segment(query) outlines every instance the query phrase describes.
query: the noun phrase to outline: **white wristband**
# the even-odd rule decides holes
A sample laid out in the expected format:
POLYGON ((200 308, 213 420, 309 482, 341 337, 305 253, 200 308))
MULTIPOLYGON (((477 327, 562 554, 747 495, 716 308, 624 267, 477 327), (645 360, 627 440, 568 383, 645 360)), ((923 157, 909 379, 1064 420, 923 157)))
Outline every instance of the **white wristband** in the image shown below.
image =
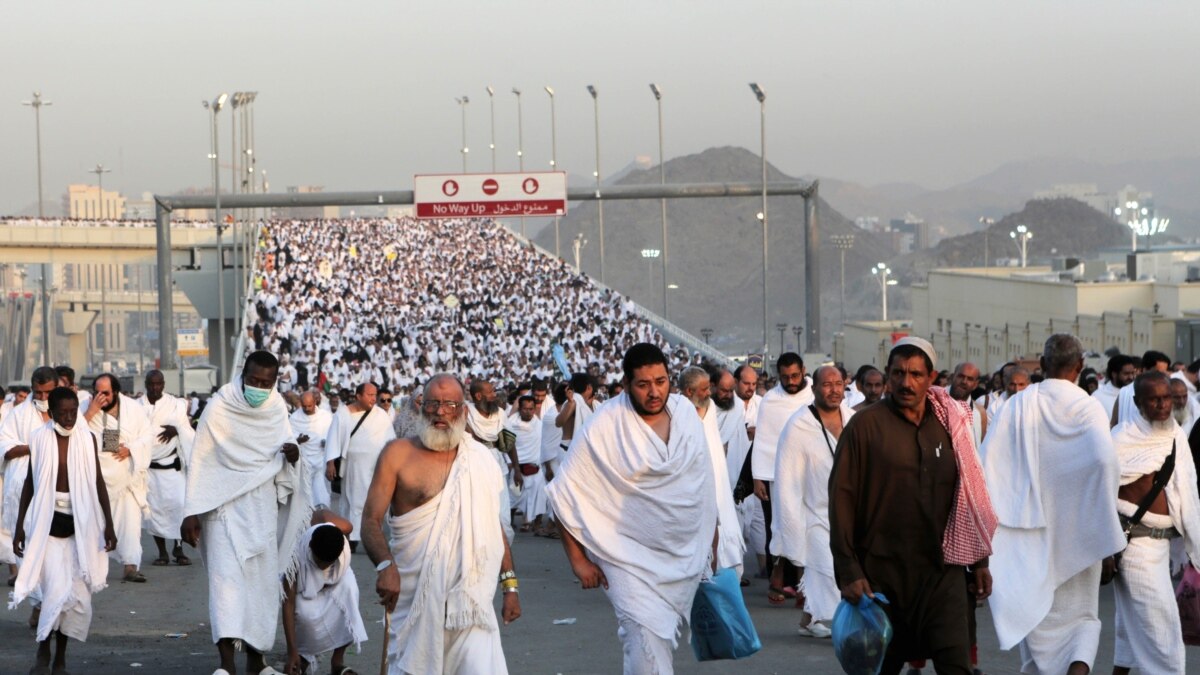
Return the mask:
POLYGON ((377 572, 381 572, 385 570, 392 565, 394 561, 390 558, 379 563, 375 568, 377 572))

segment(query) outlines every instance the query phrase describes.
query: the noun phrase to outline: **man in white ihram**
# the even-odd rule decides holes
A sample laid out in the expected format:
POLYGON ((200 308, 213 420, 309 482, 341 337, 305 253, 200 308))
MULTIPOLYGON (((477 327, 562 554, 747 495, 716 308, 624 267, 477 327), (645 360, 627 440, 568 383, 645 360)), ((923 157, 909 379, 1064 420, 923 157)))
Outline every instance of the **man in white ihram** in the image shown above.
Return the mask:
POLYGON ((990 605, 1001 649, 1010 649, 1019 643, 1024 673, 1081 675, 1090 672, 1097 651, 1101 628, 1098 598, 1103 566, 1111 566, 1111 557, 1126 546, 1117 515, 1117 492, 1120 471, 1104 407, 1075 383, 1083 367, 1083 348, 1077 337, 1067 334, 1054 334, 1046 342, 1040 365, 1047 378, 1012 397, 990 426, 980 451, 989 493, 999 521, 989 565, 994 582, 990 605))
POLYGON ((624 392, 601 407, 576 437, 560 472, 547 488, 560 524, 564 548, 573 571, 584 589, 604 587, 617 615, 625 673, 629 675, 672 674, 673 654, 679 629, 689 621, 693 599, 702 576, 716 558, 717 500, 708 497, 716 488, 705 430, 693 406, 681 396, 671 396, 666 357, 658 347, 642 342, 630 348, 623 358, 624 392))
POLYGON ((311 509, 308 478, 289 425, 286 405, 275 387, 279 364, 271 353, 257 350, 248 357, 242 372, 210 398, 198 426, 189 470, 181 539, 200 548, 208 582, 209 619, 221 664, 213 675, 235 675, 235 645, 240 642, 246 650, 246 672, 268 675, 278 672, 267 666, 262 655, 274 645, 280 609, 280 581, 294 581, 296 543, 309 525, 311 509))
POLYGON ((331 506, 330 484, 326 475, 325 448, 327 435, 333 419, 332 413, 318 405, 318 394, 314 391, 307 391, 300 395, 300 408, 293 412, 289 420, 301 451, 301 456, 307 465, 312 480, 311 497, 314 506, 331 506))
MULTIPOLYGON (((19 504, 26 476, 29 472, 30 456, 30 438, 33 432, 50 422, 49 394, 56 387, 57 374, 53 368, 43 366, 34 370, 31 376, 32 392, 24 401, 13 408, 0 424, 0 464, 4 473, 2 508, 0 508, 0 554, 10 567, 9 586, 16 584, 18 559, 12 548, 12 536, 16 529, 19 504)), ((31 622, 36 626, 37 614, 36 607, 31 622)))
POLYGON ((1121 486, 1118 496, 1118 509, 1130 540, 1121 558, 1114 590, 1116 605, 1114 675, 1126 675, 1132 667, 1143 673, 1186 673, 1185 648, 1170 567, 1171 540, 1181 538, 1188 561, 1200 560, 1200 498, 1197 493, 1196 470, 1186 436, 1173 418, 1169 380, 1163 372, 1149 371, 1137 377, 1133 385, 1138 415, 1112 429, 1113 440, 1121 468, 1121 486), (1135 525, 1130 522, 1141 510, 1141 517, 1135 525))
MULTIPOLYGON (((158 556, 152 564, 165 567, 169 562, 166 540, 178 539, 182 522, 186 482, 184 471, 189 461, 194 434, 187 415, 187 401, 165 392, 165 377, 160 370, 151 370, 145 377, 146 395, 142 403, 148 417, 154 441, 151 447, 150 463, 147 472, 147 494, 148 516, 144 524, 145 530, 152 535, 158 550, 158 556)), ((181 542, 177 542, 171 553, 179 565, 190 565, 190 560, 183 552, 181 542)))
POLYGON ((490 450, 467 435, 464 389, 453 375, 441 374, 430 378, 424 389, 420 430, 417 437, 394 440, 382 452, 363 514, 363 544, 377 571, 376 589, 390 617, 388 672, 392 675, 480 674, 501 675, 508 673, 492 601, 498 584, 503 588, 503 619, 506 625, 520 617, 518 584, 509 547, 500 523, 510 515, 501 511, 500 496, 505 484, 490 450), (383 520, 388 511, 391 542, 384 538, 383 520))
POLYGON ((325 452, 326 478, 332 481, 336 476, 335 460, 340 458, 341 490, 340 505, 336 510, 351 523, 353 530, 350 535, 351 551, 355 552, 361 537, 361 518, 368 491, 379 454, 387 443, 395 438, 393 426, 387 414, 376 406, 377 388, 372 382, 357 385, 354 399, 345 412, 336 413, 328 429, 325 452))

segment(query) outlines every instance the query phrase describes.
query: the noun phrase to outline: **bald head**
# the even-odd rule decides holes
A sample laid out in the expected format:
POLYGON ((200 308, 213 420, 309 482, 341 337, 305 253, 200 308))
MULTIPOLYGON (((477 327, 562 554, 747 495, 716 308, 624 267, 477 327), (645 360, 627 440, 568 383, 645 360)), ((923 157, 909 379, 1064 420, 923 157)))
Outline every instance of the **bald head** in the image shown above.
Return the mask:
POLYGON ((814 401, 818 408, 828 411, 837 409, 844 399, 845 391, 845 381, 840 369, 834 366, 820 366, 813 374, 814 401))
POLYGON ((956 366, 952 374, 949 394, 955 399, 961 401, 969 400, 971 394, 978 386, 981 373, 979 368, 971 362, 963 362, 956 366))
POLYGON ((314 415, 316 412, 318 404, 316 395, 311 391, 306 391, 300 395, 300 404, 302 409, 306 415, 314 415))

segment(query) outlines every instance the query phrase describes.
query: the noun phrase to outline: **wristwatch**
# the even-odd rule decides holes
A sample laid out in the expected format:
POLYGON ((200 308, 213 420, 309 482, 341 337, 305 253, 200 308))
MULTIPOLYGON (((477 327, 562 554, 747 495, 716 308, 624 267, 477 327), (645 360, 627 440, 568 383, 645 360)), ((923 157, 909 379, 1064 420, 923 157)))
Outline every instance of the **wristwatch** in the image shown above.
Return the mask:
POLYGON ((390 558, 379 563, 375 568, 377 572, 381 572, 385 570, 392 565, 394 561, 390 558))

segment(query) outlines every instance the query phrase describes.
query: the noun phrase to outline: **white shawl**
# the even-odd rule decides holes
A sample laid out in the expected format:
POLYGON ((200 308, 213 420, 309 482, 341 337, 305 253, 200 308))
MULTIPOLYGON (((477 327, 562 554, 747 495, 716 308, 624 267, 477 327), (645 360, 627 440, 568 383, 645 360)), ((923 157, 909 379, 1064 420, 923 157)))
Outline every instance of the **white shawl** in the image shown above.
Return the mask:
POLYGON ((1134 420, 1140 416, 1134 401, 1135 387, 1131 384, 1121 389, 1116 399, 1115 409, 1116 411, 1116 425, 1122 424, 1134 420))
POLYGON ((594 416, 595 412, 587 403, 581 393, 577 392, 573 392, 573 398, 575 405, 573 438, 578 435, 588 421, 594 416))
POLYGON ((505 416, 503 410, 498 409, 491 417, 484 416, 473 403, 468 403, 466 408, 468 425, 473 434, 481 441, 485 443, 496 443, 503 426, 505 416))
POLYGON ((302 435, 309 435, 308 441, 300 446, 302 457, 309 462, 310 466, 321 465, 321 471, 324 471, 323 465, 325 460, 323 447, 326 442, 326 437, 334 416, 327 410, 318 407, 313 415, 307 415, 303 409, 298 409, 292 413, 289 419, 293 434, 298 438, 302 435))
MULTIPOLYGON (((93 594, 107 586, 108 559, 104 539, 105 522, 97 491, 97 442, 81 418, 72 429, 68 443, 67 464, 71 505, 75 527, 75 549, 83 582, 93 594)), ((29 508, 26 548, 9 608, 14 609, 39 586, 53 514, 59 465, 58 436, 51 422, 32 433, 30 440, 34 492, 29 508)))
POLYGON ((775 462, 778 443, 784 427, 790 417, 798 410, 812 403, 815 399, 810 384, 795 395, 787 394, 780 385, 776 385, 763 397, 759 406, 752 458, 752 473, 755 480, 774 481, 775 462))
MULTIPOLYGON (((276 544, 281 567, 280 574, 291 578, 298 562, 293 555, 297 541, 307 527, 311 517, 310 481, 304 461, 289 464, 280 450, 284 443, 295 443, 283 397, 275 389, 260 407, 254 408, 245 401, 240 374, 210 398, 198 426, 188 475, 184 514, 200 515, 216 510, 270 481, 275 483, 278 501, 280 505, 276 544)), ((261 524, 243 522, 231 512, 223 516, 234 535, 231 540, 241 560, 246 560, 268 545, 259 535, 261 524)))
POLYGON ((721 441, 725 448, 727 472, 730 480, 731 490, 735 487, 751 445, 746 426, 745 410, 740 399, 735 399, 733 406, 727 411, 716 409, 717 420, 721 441))
MULTIPOLYGON (((33 399, 29 398, 23 403, 13 408, 0 425, 0 464, 4 469, 3 501, 0 507, 0 528, 12 533, 15 529, 19 506, 20 497, 31 458, 27 455, 8 460, 3 459, 4 454, 15 446, 28 445, 33 432, 47 424, 33 404, 33 399)), ((80 424, 87 425, 81 418, 80 424)))
POLYGON ((156 430, 152 429, 144 404, 123 394, 119 394, 119 419, 102 412, 97 413, 88 424, 91 430, 103 444, 104 427, 119 429, 119 443, 129 448, 130 456, 124 460, 116 460, 112 453, 100 452, 100 466, 110 498, 115 501, 120 491, 128 489, 143 512, 148 510, 146 473, 151 459, 151 448, 156 441, 156 430))
POLYGON ((732 490, 726 464, 726 457, 717 423, 717 406, 709 399, 702 421, 712 461, 718 519, 718 541, 717 556, 719 568, 733 568, 743 565, 746 547, 742 534, 732 490))
POLYGON ((1001 649, 1009 649, 1029 634, 1049 612, 1056 588, 1085 569, 1124 548, 1125 540, 1116 513, 1119 468, 1103 406, 1073 383, 1055 378, 1031 385, 1008 401, 988 432, 980 452, 988 489, 1000 526, 995 535, 990 563, 995 589, 990 601, 1001 649))
POLYGON ((149 420, 151 439, 151 461, 158 463, 171 463, 170 456, 176 454, 185 468, 190 460, 190 454, 195 435, 188 418, 186 400, 164 393, 159 400, 151 404, 147 397, 141 401, 149 420), (179 434, 165 444, 159 443, 157 437, 164 425, 174 426, 179 434))
POLYGON ((1167 499, 1169 515, 1175 528, 1183 534, 1184 548, 1192 562, 1200 562, 1200 494, 1198 494, 1196 470, 1187 437, 1172 419, 1166 429, 1155 428, 1139 413, 1133 420, 1119 425, 1111 431, 1120 466, 1120 485, 1127 485, 1144 476, 1158 471, 1171 452, 1173 443, 1176 451, 1175 468, 1163 491, 1167 499))
MULTIPOLYGON (((771 554, 784 556, 799 567, 807 567, 808 529, 819 527, 829 531, 828 503, 829 481, 838 440, 831 435, 813 414, 810 406, 805 406, 792 415, 785 426, 778 447, 775 471, 776 480, 772 494, 772 525, 771 554)), ((844 400, 839 408, 843 429, 855 412, 844 400)))
POLYGON ((1106 419, 1111 418, 1121 388, 1116 387, 1110 380, 1105 380, 1095 392, 1091 396, 1102 404, 1106 419))
POLYGON ((557 517, 603 570, 610 583, 608 595, 619 617, 630 618, 665 640, 674 640, 681 621, 688 622, 696 587, 710 560, 713 534, 717 519, 717 504, 709 497, 715 490, 713 471, 704 429, 692 403, 677 395, 670 395, 666 407, 671 417, 669 441, 664 443, 634 410, 626 392, 600 405, 588 425, 574 437, 572 447, 554 480, 546 488, 557 517))

